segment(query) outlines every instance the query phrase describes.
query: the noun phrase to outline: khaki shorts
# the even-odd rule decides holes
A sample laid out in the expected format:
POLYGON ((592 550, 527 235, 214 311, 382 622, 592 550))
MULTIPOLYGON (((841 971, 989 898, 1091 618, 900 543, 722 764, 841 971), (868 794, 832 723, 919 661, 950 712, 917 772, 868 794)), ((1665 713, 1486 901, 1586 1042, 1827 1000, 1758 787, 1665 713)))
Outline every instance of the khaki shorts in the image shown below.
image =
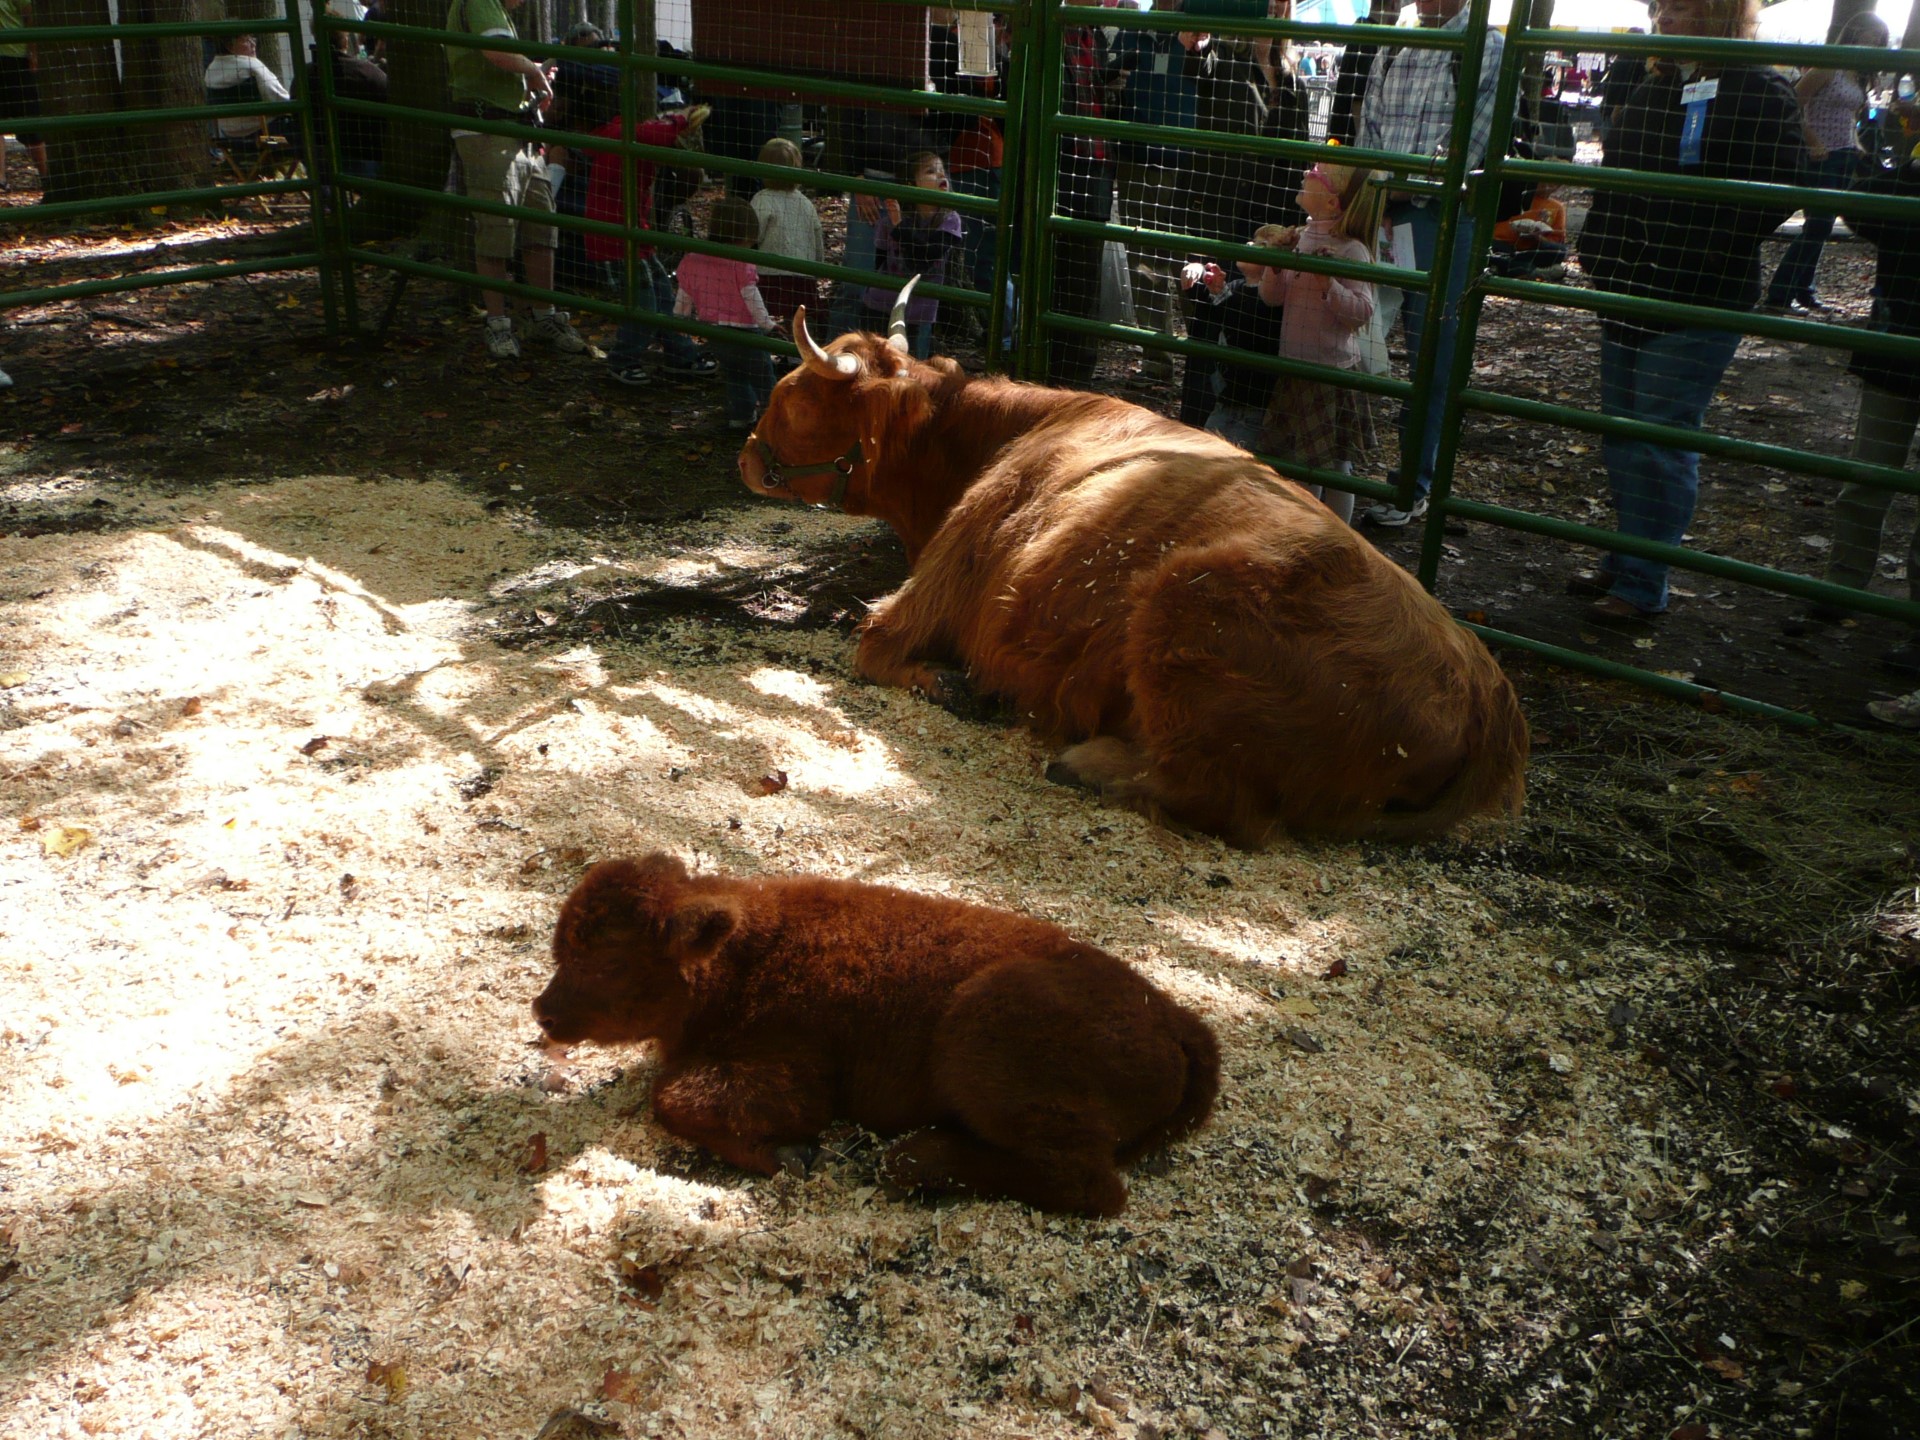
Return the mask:
MULTIPOLYGON (((454 137, 464 175, 465 192, 469 197, 497 201, 553 214, 555 208, 543 163, 515 138, 486 134, 472 134, 454 137)), ((488 259, 509 260, 515 255, 515 220, 489 214, 475 214, 475 255, 488 259)), ((555 247, 556 227, 529 224, 522 242, 526 247, 555 247)))

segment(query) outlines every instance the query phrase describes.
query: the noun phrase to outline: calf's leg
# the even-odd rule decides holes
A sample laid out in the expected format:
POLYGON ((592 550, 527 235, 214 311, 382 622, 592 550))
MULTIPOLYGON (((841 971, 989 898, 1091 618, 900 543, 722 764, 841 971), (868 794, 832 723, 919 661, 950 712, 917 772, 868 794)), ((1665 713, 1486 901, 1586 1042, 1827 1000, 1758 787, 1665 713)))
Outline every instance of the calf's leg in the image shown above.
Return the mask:
POLYGON ((730 1164, 761 1174, 774 1174, 823 1129, 832 1117, 828 1090, 804 1067, 788 1061, 761 1061, 697 1063, 680 1066, 657 1081, 652 1096, 655 1119, 670 1133, 707 1149, 730 1164))
POLYGON ((1125 1183, 1114 1164, 1111 1146, 1094 1145, 1078 1150, 1020 1152, 993 1145, 965 1132, 937 1126, 905 1137, 890 1146, 881 1166, 884 1179, 902 1190, 1015 1199, 1049 1212, 1110 1216, 1123 1211, 1127 1196, 1125 1183))

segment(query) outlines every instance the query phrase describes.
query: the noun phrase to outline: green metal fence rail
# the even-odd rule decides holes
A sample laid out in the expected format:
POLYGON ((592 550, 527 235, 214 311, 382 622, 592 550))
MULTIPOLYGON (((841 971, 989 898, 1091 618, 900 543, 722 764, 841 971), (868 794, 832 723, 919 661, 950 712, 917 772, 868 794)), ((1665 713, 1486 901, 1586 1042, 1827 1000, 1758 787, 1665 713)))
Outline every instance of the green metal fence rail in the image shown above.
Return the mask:
MULTIPOLYGON (((1510 132, 1526 64, 1546 51, 1920 70, 1920 53, 1533 28, 1531 0, 1515 0, 1495 83, 1492 131, 1481 168, 1467 168, 1474 99, 1482 71, 1488 0, 1470 0, 1463 30, 1413 29, 1113 9, 1048 0, 964 0, 949 9, 1000 16, 1013 41, 1004 83, 991 98, 837 79, 794 71, 661 57, 639 42, 635 0, 618 0, 618 49, 593 52, 593 63, 617 68, 623 115, 651 114, 641 102, 660 73, 816 105, 925 111, 992 119, 1005 137, 1005 180, 996 198, 953 191, 941 203, 998 228, 991 293, 953 282, 925 287, 932 297, 984 311, 988 363, 1031 379, 1045 376, 1050 342, 1071 336, 1346 386, 1406 407, 1410 435, 1437 413, 1441 447, 1416 567, 1423 585, 1435 587, 1448 523, 1483 524, 1548 542, 1642 556, 1730 583, 1920 625, 1920 605, 1709 552, 1634 539, 1610 530, 1461 493, 1456 486, 1463 435, 1473 416, 1651 442, 1794 475, 1920 495, 1916 472, 1717 433, 1660 426, 1499 391, 1475 379, 1484 306, 1492 298, 1567 314, 1723 329, 1779 341, 1914 359, 1920 340, 1814 321, 1683 305, 1495 274, 1471 265, 1450 370, 1440 373, 1437 342, 1447 281, 1460 247, 1487 256, 1504 180, 1779 206, 1833 205, 1832 190, 1686 178, 1508 156, 1510 132), (1325 159, 1384 172, 1395 193, 1426 195, 1439 217, 1429 269, 1286 255, 1282 266, 1426 293, 1429 321, 1403 376, 1341 370, 1082 317, 1060 308, 1053 277, 1055 238, 1114 241, 1151 252, 1275 263, 1274 252, 1160 228, 1064 215, 1057 164, 1062 142, 1080 137, 1304 163, 1325 159), (1450 51, 1458 57, 1456 106, 1444 156, 1419 155, 1067 114, 1061 101, 1068 33, 1096 27, 1450 51), (1014 333, 1005 334, 1008 283, 1015 291, 1014 333)), ((319 274, 328 331, 362 332, 355 277, 385 275, 399 288, 414 277, 782 351, 789 343, 653 312, 636 298, 632 263, 618 297, 483 278, 423 249, 398 249, 355 235, 358 205, 389 201, 458 220, 487 213, 621 242, 631 262, 637 247, 656 245, 747 260, 761 253, 651 228, 634 207, 638 164, 682 163, 720 176, 799 179, 810 188, 912 204, 925 194, 909 184, 834 171, 789 171, 750 160, 409 105, 351 100, 333 93, 331 67, 318 65, 316 88, 298 63, 289 101, 46 117, 36 128, 63 133, 244 115, 293 115, 301 128, 309 178, 184 187, 0 211, 0 233, 130 211, 304 194, 310 208, 284 254, 0 291, 0 311, 123 290, 311 268, 319 274), (624 173, 622 222, 540 212, 418 184, 348 175, 340 161, 340 122, 347 117, 560 143, 587 156, 617 158, 624 173)), ((341 32, 435 47, 507 51, 547 61, 581 58, 573 47, 334 17, 321 0, 289 0, 307 8, 272 19, 0 30, 0 43, 282 34, 298 54, 303 18, 323 54, 341 32)), ((1490 641, 1687 698, 1718 692, 1518 633, 1474 625, 1490 641)), ((1381 478, 1323 471, 1266 455, 1280 472, 1302 481, 1408 505, 1413 466, 1397 490, 1381 478)), ((783 258, 779 267, 843 286, 888 286, 897 278, 858 266, 783 258)), ((1848 211, 1920 225, 1920 200, 1848 195, 1848 211)), ((1721 703, 1774 718, 1805 722, 1800 711, 1724 694, 1721 703)), ((919 0, 878 0, 901 10, 926 10, 919 0)))
MULTIPOLYGON (((333 297, 339 285, 334 265, 321 240, 312 176, 234 184, 217 184, 209 158, 206 183, 0 210, 0 234, 17 236, 35 228, 89 218, 189 208, 220 209, 237 200, 297 196, 308 200, 309 218, 301 230, 303 241, 274 256, 171 268, 161 267, 113 278, 0 288, 0 312, 89 296, 287 271, 314 271, 319 274, 327 327, 334 327, 333 297)), ((290 100, 217 106, 205 104, 36 117, 30 127, 45 134, 76 134, 187 122, 203 129, 224 116, 294 116, 302 129, 304 156, 313 156, 315 103, 307 88, 304 67, 296 65, 290 100)), ((284 35, 297 55, 300 37, 298 14, 290 8, 282 17, 242 20, 0 28, 0 44, 30 43, 47 47, 91 41, 133 42, 145 39, 219 39, 241 34, 284 35)))
MULTIPOLYGON (((1803 599, 1920 625, 1920 603, 1878 595, 1685 547, 1661 544, 1552 517, 1451 498, 1454 464, 1467 413, 1493 414, 1753 462, 1801 475, 1866 483, 1901 493, 1920 494, 1920 474, 1907 470, 1638 421, 1485 391, 1472 385, 1474 343, 1485 298, 1499 296, 1654 323, 1711 328, 1920 360, 1920 339, 1787 318, 1609 294, 1582 288, 1505 280, 1483 274, 1467 287, 1453 372, 1446 379, 1439 458, 1417 573, 1424 586, 1435 586, 1447 519, 1472 520, 1564 542, 1647 558, 1681 569, 1803 599)), ((1804 207, 1835 202, 1832 190, 1704 179, 1507 158, 1519 81, 1528 55, 1569 50, 1753 64, 1850 64, 1872 71, 1920 68, 1920 52, 1689 37, 1616 35, 1529 28, 1533 0, 1513 0, 1484 171, 1466 195, 1477 254, 1486 254, 1496 222, 1500 181, 1512 177, 1638 192, 1804 207)), ((1670 695, 1715 702, 1798 723, 1812 723, 1810 716, 1484 626, 1475 626, 1491 643, 1516 645, 1578 668, 1654 686, 1670 695)), ((1920 199, 1850 194, 1845 204, 1854 213, 1920 223, 1920 199)))
MULTIPOLYGON (((1019 133, 1019 107, 1010 101, 829 79, 813 75, 672 59, 633 49, 634 0, 619 0, 620 49, 595 53, 595 63, 618 67, 630 110, 639 85, 662 71, 766 93, 797 94, 816 101, 916 109, 988 117, 1000 123, 1010 146, 1019 133)), ((631 215, 634 161, 675 162, 726 176, 803 178, 814 189, 832 188, 907 203, 922 201, 926 193, 906 184, 813 170, 794 171, 753 161, 560 129, 330 97, 327 144, 337 146, 333 114, 357 114, 552 143, 594 154, 618 156, 627 162, 626 201, 631 215)), ((344 263, 426 278, 625 320, 643 319, 651 326, 792 354, 791 341, 748 334, 635 306, 630 289, 620 304, 571 291, 541 289, 518 281, 484 281, 473 272, 343 239, 339 241, 344 263)), ((456 194, 343 175, 335 151, 333 168, 342 195, 379 194, 446 211, 493 214, 579 233, 612 236, 633 245, 669 244, 672 248, 752 261, 766 258, 760 252, 649 228, 641 223, 614 225, 568 214, 550 214, 456 194)), ((510 52, 549 61, 579 58, 578 48, 548 43, 450 34, 438 29, 321 17, 315 19, 316 31, 350 31, 371 36, 419 40, 442 46, 510 52)), ((1003 307, 981 291, 948 283, 923 285, 922 294, 984 309, 989 356, 999 356, 1003 307)), ((843 284, 895 285, 898 277, 876 271, 782 257, 780 268, 843 284)), ((951 192, 942 204, 965 214, 992 217, 1005 235, 1012 224, 1015 197, 1007 192, 997 199, 951 192)), ((966 0, 955 9, 1013 15, 1023 8, 1024 0, 966 0)), ((1004 295, 1010 273, 1004 245, 996 266, 995 291, 1004 295)), ((925 9, 917 0, 880 0, 907 9, 925 9)), ((344 217, 339 217, 336 234, 345 235, 344 217)))

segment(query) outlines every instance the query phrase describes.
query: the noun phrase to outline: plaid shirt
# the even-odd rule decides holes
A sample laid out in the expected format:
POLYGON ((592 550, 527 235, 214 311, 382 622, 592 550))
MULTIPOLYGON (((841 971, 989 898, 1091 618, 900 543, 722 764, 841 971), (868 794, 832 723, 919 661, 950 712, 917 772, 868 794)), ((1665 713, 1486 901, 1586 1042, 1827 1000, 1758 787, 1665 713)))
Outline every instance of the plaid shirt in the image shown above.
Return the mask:
MULTIPOLYGON (((1438 156, 1451 141, 1457 60, 1449 51, 1423 48, 1404 48, 1384 53, 1374 64, 1365 97, 1356 145, 1421 156, 1438 156)), ((1489 28, 1486 34, 1467 157, 1469 169, 1480 167, 1484 159, 1492 120, 1495 84, 1504 45, 1503 35, 1489 28)), ((1464 30, 1470 13, 1465 7, 1440 29, 1464 30)))

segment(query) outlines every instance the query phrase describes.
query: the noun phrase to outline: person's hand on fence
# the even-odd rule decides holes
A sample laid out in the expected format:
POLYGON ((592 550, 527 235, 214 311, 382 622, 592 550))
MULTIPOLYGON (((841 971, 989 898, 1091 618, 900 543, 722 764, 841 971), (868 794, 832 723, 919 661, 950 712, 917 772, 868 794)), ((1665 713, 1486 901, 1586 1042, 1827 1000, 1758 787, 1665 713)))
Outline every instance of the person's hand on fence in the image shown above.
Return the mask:
POLYGON ((870 225, 877 224, 881 211, 880 202, 877 197, 864 193, 854 195, 854 207, 860 219, 870 225))
POLYGON ((889 197, 884 203, 886 213, 890 222, 896 226, 900 225, 902 212, 899 202, 889 197))

